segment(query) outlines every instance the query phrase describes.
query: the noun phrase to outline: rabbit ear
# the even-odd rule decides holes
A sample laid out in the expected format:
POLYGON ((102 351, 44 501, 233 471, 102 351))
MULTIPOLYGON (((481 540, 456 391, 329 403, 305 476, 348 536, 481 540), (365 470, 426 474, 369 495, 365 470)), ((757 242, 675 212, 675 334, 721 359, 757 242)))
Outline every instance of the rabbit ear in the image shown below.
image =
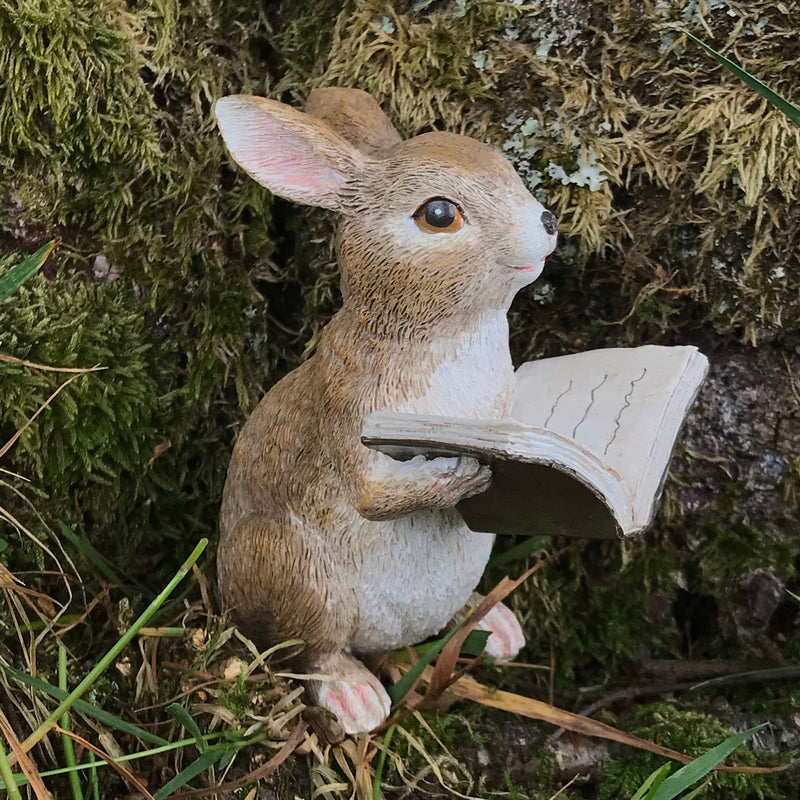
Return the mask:
POLYGON ((275 194, 297 203, 339 210, 342 206, 341 192, 347 181, 363 170, 363 156, 325 123, 277 101, 249 95, 233 95, 216 101, 214 112, 224 140, 234 160, 256 180, 275 194))
POLYGON ((305 112, 324 121, 334 130, 363 152, 372 156, 379 156, 402 141, 401 137, 375 99, 365 91, 351 88, 335 87, 326 87, 313 89, 305 105, 305 112))

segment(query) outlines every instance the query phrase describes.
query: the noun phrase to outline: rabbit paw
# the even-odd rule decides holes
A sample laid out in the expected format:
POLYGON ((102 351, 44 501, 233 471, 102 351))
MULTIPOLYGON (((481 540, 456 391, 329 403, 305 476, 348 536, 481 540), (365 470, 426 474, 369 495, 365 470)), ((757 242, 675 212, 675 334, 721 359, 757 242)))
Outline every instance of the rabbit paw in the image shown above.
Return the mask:
POLYGON ((325 659, 325 664, 316 667, 321 672, 331 678, 327 680, 311 681, 306 686, 315 702, 332 713, 347 734, 364 733, 373 730, 386 720, 391 710, 391 701, 386 691, 376 676, 357 660, 343 653, 325 659))
POLYGON ((390 713, 391 702, 383 686, 378 682, 353 683, 344 681, 331 681, 324 684, 319 693, 317 703, 331 712, 347 734, 363 733, 372 731, 384 722, 390 713))
POLYGON ((491 468, 480 464, 475 458, 461 456, 456 459, 434 459, 433 463, 440 462, 447 465, 445 473, 433 483, 433 491, 445 507, 453 506, 459 501, 485 491, 490 486, 492 475, 491 468))
POLYGON ((519 622, 513 612, 502 603, 497 603, 483 618, 477 625, 478 630, 487 631, 491 634, 487 642, 485 650, 488 655, 499 661, 507 661, 513 659, 525 644, 525 639, 519 622))

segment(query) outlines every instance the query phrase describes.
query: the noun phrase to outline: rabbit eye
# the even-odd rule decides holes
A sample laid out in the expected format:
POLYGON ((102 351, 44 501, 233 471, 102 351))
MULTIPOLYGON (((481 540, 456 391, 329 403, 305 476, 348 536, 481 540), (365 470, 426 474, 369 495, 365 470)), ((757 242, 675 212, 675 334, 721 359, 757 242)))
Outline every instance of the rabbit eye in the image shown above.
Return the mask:
POLYGON ((414 221, 421 230, 427 233, 448 233, 460 230, 464 224, 464 218, 458 206, 449 199, 442 197, 437 197, 428 200, 419 207, 413 216, 414 221))

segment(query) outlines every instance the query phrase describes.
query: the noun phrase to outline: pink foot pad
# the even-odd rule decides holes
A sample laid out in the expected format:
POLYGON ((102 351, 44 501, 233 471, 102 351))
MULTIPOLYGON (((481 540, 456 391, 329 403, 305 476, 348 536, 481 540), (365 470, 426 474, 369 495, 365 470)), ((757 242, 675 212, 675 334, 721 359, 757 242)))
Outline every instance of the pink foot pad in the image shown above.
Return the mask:
POLYGON ((332 712, 347 734, 368 732, 376 728, 385 721, 391 711, 391 701, 378 679, 367 682, 327 681, 321 684, 317 697, 317 703, 332 712))
POLYGON ((486 654, 499 661, 507 661, 514 658, 526 642, 519 622, 511 610, 502 603, 497 603, 476 626, 480 630, 487 631, 491 633, 486 646, 486 654))

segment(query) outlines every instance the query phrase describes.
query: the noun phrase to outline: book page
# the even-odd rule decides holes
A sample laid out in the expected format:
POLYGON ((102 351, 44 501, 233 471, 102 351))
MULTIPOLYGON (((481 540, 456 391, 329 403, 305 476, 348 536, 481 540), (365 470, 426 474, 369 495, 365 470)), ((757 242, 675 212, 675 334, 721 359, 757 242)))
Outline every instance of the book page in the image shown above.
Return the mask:
POLYGON ((577 441, 620 474, 637 502, 637 516, 647 515, 660 490, 678 431, 707 370, 707 360, 693 347, 644 346, 636 348, 612 348, 525 363, 517 370, 517 388, 511 417, 526 424, 554 431, 577 441))

